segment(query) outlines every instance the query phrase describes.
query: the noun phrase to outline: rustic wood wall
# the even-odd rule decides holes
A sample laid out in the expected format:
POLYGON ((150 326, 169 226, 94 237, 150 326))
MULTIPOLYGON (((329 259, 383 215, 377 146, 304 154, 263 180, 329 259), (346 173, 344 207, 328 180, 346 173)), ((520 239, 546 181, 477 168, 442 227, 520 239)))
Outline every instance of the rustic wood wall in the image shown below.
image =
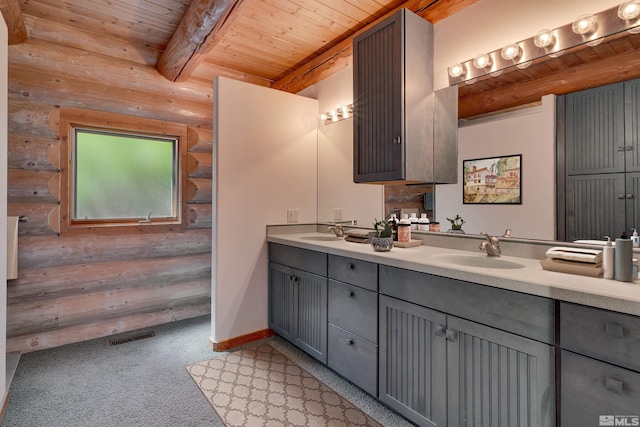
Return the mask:
POLYGON ((99 42, 94 40, 83 40, 80 34, 66 45, 47 40, 52 34, 40 38, 32 33, 27 41, 9 47, 9 74, 8 207, 9 215, 28 216, 30 221, 19 225, 19 278, 8 282, 7 352, 27 352, 210 313, 211 242, 212 82, 193 78, 183 83, 174 83, 165 79, 151 66, 91 52, 82 48, 99 42), (60 106, 70 106, 141 117, 185 123, 189 126, 188 182, 187 186, 188 226, 184 233, 162 233, 65 237, 59 237, 60 149, 58 126, 60 106))

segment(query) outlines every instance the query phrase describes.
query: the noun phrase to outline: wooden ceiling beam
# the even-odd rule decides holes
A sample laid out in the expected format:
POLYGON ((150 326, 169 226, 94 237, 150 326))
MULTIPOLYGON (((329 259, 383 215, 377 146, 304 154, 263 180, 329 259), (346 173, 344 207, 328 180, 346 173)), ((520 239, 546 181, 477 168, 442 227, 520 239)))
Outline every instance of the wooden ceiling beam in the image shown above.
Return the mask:
POLYGON ((253 0, 193 0, 164 51, 158 60, 157 69, 164 77, 171 81, 177 82, 187 80, 193 71, 205 58, 222 37, 224 33, 246 7, 250 4, 253 0))
POLYGON ((26 26, 22 14, 21 8, 18 0, 0 0, 0 10, 8 28, 8 44, 11 45, 18 44, 26 40, 28 36, 26 26))
POLYGON ((409 9, 434 24, 480 1, 479 0, 409 0, 360 30, 323 53, 272 84, 272 88, 294 93, 298 92, 329 77, 339 71, 352 65, 352 45, 354 37, 381 21, 402 8, 409 9))
POLYGON ((627 53, 618 55, 598 61, 575 66, 558 71, 540 78, 504 86, 487 91, 473 92, 472 85, 468 88, 460 87, 458 110, 459 118, 466 119, 516 106, 539 101, 542 96, 549 94, 560 95, 640 77, 640 69, 637 65, 640 61, 640 50, 635 50, 627 53))

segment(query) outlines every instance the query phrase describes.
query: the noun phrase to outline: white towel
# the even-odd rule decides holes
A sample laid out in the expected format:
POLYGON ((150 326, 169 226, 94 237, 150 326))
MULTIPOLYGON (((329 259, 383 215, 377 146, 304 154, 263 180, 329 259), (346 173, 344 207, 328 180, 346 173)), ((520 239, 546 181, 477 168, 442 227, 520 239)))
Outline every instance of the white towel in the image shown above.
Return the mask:
POLYGON ((7 219, 7 280, 16 279, 18 278, 18 253, 17 249, 18 241, 18 224, 19 218, 16 216, 9 216, 7 219))
POLYGON ((583 262, 587 263, 598 264, 602 262, 602 250, 566 247, 551 247, 546 253, 546 257, 554 259, 561 259, 571 261, 583 262))

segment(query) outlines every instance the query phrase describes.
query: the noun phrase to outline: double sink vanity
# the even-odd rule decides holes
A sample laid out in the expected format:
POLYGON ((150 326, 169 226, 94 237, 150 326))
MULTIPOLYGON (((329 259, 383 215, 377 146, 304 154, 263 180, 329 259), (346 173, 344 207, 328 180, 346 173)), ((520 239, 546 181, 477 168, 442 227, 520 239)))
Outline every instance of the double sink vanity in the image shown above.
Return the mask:
POLYGON ((640 283, 626 283, 541 270, 539 261, 548 247, 543 244, 503 242, 502 257, 488 257, 478 250, 479 239, 468 236, 446 236, 442 233, 426 233, 416 236, 424 241, 422 246, 376 253, 370 245, 348 242, 325 232, 327 226, 268 227, 269 257, 269 325, 271 329, 417 425, 454 426, 597 426, 602 415, 640 416, 640 283))

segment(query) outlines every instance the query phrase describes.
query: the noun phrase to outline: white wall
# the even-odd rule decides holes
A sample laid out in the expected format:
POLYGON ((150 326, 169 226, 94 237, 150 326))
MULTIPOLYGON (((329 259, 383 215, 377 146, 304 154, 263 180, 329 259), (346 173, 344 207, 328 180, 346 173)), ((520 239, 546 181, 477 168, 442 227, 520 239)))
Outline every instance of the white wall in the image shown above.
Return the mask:
MULTIPOLYGON (((332 222, 334 218, 334 208, 342 208, 343 220, 356 220, 359 225, 369 226, 373 223, 375 218, 382 219, 384 210, 384 200, 383 187, 378 185, 357 184, 353 183, 353 121, 351 118, 326 124, 319 121, 318 136, 318 222, 332 222)), ((353 102, 353 91, 352 68, 348 68, 299 93, 301 95, 317 99, 319 104, 319 114, 353 102)))
MULTIPOLYGON (((8 39, 7 28, 4 19, 0 19, 2 23, 0 26, 0 102, 0 265, 4 266, 0 270, 0 296, 0 390, 5 391, 6 387, 6 326, 7 304, 6 278, 7 248, 7 165, 8 151, 7 138, 8 132, 7 125, 8 105, 7 107, 8 87, 8 39)), ((4 398, 8 398, 5 393, 4 398)))
POLYGON ((212 282, 212 342, 219 342, 268 328, 267 307, 268 261, 266 238, 266 225, 287 223, 287 208, 299 209, 299 223, 315 223, 317 219, 317 126, 318 104, 316 100, 220 77, 214 81, 214 165, 212 282))
POLYGON ((506 228, 512 228, 512 237, 552 240, 555 238, 555 95, 543 96, 542 107, 535 107, 492 117, 487 121, 481 121, 458 129, 458 164, 459 176, 457 184, 441 185, 436 186, 436 213, 443 229, 448 228, 447 217, 451 218, 458 214, 468 222, 462 228, 468 233, 476 234, 484 231, 490 234, 501 235, 506 228), (462 164, 463 160, 507 155, 522 154, 521 172, 522 196, 522 205, 475 205, 462 203, 462 164))
POLYGON ((571 23, 579 16, 586 13, 597 13, 620 4, 621 0, 483 0, 434 25, 435 40, 434 67, 435 88, 439 89, 448 86, 447 68, 455 63, 469 60, 482 52, 489 52, 500 49, 505 45, 533 37, 536 33, 545 28, 552 29, 571 23))

